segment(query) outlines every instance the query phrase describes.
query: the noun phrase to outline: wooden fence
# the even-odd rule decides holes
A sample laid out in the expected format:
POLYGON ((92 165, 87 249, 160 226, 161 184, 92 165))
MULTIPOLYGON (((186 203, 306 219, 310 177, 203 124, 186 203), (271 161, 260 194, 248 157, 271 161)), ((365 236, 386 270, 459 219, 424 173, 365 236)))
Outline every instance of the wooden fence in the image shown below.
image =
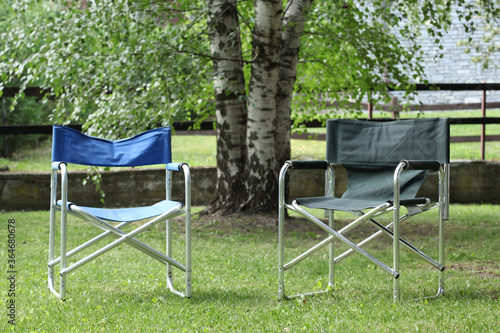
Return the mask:
MULTIPOLYGON (((500 141, 500 135, 486 135, 486 125, 491 124, 500 124, 500 117, 487 117, 487 109, 500 109, 500 102, 487 102, 487 90, 500 90, 500 83, 462 84, 440 84, 439 83, 426 85, 416 84, 416 91, 482 91, 482 103, 438 104, 410 106, 402 106, 398 104, 396 99, 389 105, 376 106, 371 103, 361 105, 367 112, 367 120, 378 121, 386 121, 391 119, 380 118, 376 119, 372 117, 374 108, 385 111, 391 112, 392 118, 399 118, 400 111, 431 111, 476 110, 481 109, 481 117, 467 118, 450 118, 450 125, 481 125, 481 134, 474 136, 456 136, 451 138, 451 143, 462 142, 481 142, 481 159, 485 159, 485 146, 487 141, 500 141)), ((8 125, 6 126, 0 126, 0 135, 48 134, 49 136, 52 132, 51 125, 8 125)), ((200 130, 185 132, 195 124, 192 122, 175 122, 173 125, 179 135, 188 134, 211 135, 215 133, 213 130, 214 126, 214 122, 204 122, 200 124, 200 130)), ((47 92, 36 87, 29 87, 24 92, 26 96, 33 97, 41 99, 47 92)), ((3 87, 3 97, 13 97, 19 92, 19 88, 13 87, 3 87)), ((303 124, 307 127, 322 127, 322 123, 318 121, 313 121, 303 124)), ((310 137, 310 134, 294 134, 291 138, 300 139, 306 139, 310 137)), ((83 125, 78 124, 68 125, 80 131, 83 125)), ((315 138, 319 140, 323 140, 327 137, 319 133, 315 138)), ((336 106, 333 104, 326 103, 326 108, 336 106)), ((388 89, 392 91, 399 91, 396 89, 388 89)))

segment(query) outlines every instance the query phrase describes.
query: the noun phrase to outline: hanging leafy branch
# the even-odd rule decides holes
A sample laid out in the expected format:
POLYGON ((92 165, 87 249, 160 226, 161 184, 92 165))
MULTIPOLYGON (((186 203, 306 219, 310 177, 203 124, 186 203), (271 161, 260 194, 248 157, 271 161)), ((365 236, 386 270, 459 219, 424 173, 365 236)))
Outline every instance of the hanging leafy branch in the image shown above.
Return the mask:
POLYGON ((88 2, 63 2, 64 5, 47 1, 12 1, 12 8, 18 13, 9 30, 0 35, 5 49, 0 54, 2 83, 11 84, 18 81, 22 89, 31 85, 37 85, 50 90, 57 102, 52 121, 62 123, 72 121, 85 122, 85 128, 98 135, 110 138, 123 137, 159 125, 168 125, 171 119, 182 113, 206 111, 211 93, 207 60, 180 52, 186 40, 190 40, 191 49, 203 52, 209 46, 200 38, 190 38, 196 31, 195 26, 188 29, 180 21, 186 21, 181 8, 174 10, 146 1, 117 1, 105 0, 88 2), (188 87, 199 87, 195 96, 188 87))
POLYGON ((500 50, 500 43, 498 42, 500 35, 500 0, 482 0, 470 3, 465 8, 457 13, 460 19, 471 23, 465 25, 465 30, 470 32, 469 38, 459 42, 459 46, 463 46, 466 53, 476 52, 471 58, 474 63, 480 63, 485 70, 492 66, 498 69, 499 65, 495 63, 492 59, 500 50))
MULTIPOLYGON (((2 3, 11 19, 0 36, 3 48, 0 52, 0 94, 3 85, 38 86, 48 89, 57 101, 51 121, 60 123, 81 122, 94 134, 109 137, 121 137, 158 125, 167 125, 174 119, 194 119, 212 114, 211 60, 206 5, 203 1, 150 2, 145 0, 59 1, 6 0, 2 3)), ((387 84, 404 87, 408 93, 412 93, 412 83, 426 81, 422 61, 424 54, 417 42, 422 30, 422 22, 426 23, 426 32, 437 44, 449 26, 451 10, 456 10, 467 30, 473 31, 475 27, 473 17, 480 14, 490 23, 490 36, 498 33, 495 19, 499 16, 498 0, 467 1, 463 0, 374 0, 370 1, 338 0, 315 2, 308 16, 303 36, 297 75, 293 112, 296 119, 314 118, 327 101, 336 102, 339 108, 359 108, 359 103, 369 95, 381 103, 389 98, 387 84)), ((254 25, 254 5, 252 1, 237 1, 245 76, 249 83, 250 65, 259 55, 258 45, 252 45, 254 25)), ((491 44, 480 52, 487 54, 497 51, 498 45, 491 44)), ((471 41, 467 47, 479 49, 482 45, 471 41)), ((284 1, 285 13, 290 2, 284 1)))

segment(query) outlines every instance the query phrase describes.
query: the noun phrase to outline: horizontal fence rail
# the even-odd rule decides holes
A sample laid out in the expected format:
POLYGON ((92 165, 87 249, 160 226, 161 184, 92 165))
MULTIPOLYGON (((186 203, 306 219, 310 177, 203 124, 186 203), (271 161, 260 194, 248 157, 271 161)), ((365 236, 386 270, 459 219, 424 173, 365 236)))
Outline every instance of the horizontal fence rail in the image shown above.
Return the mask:
MULTIPOLYGON (((27 135, 31 134, 52 135, 52 125, 9 125, 7 126, 0 126, 0 135, 27 135)), ((213 130, 214 122, 204 122, 200 123, 200 129, 192 130, 194 122, 174 122, 172 125, 176 131, 175 135, 215 135, 217 131, 213 130)), ((491 117, 487 118, 449 118, 450 125, 472 125, 495 124, 500 124, 500 117, 491 117)), ((290 137, 293 139, 307 139, 326 140, 326 134, 295 133, 290 137)), ((453 143, 466 142, 480 142, 480 135, 476 136, 461 136, 453 137, 449 140, 453 143)), ((303 123, 308 128, 320 128, 325 126, 321 122, 317 121, 303 123)), ((486 141, 500 141, 500 135, 485 135, 486 141)), ((368 120, 377 122, 390 121, 394 119, 384 118, 359 120, 368 120)), ((67 126, 80 131, 82 130, 82 124, 71 124, 67 126)))
MULTIPOLYGON (((417 111, 474 110, 481 109, 481 117, 469 118, 450 118, 450 125, 481 125, 481 135, 452 137, 451 143, 466 142, 481 142, 481 159, 485 159, 485 142, 500 141, 500 135, 485 135, 485 129, 487 124, 500 124, 500 117, 486 117, 486 110, 500 108, 500 102, 486 102, 486 90, 500 90, 500 83, 435 83, 433 84, 415 84, 416 91, 482 91, 482 103, 439 104, 419 105, 399 105, 396 98, 391 104, 376 106, 369 102, 360 106, 368 112, 367 120, 376 121, 388 121, 392 119, 384 118, 373 118, 374 107, 382 111, 391 112, 393 119, 399 119, 399 111, 417 111)), ((172 125, 176 131, 176 135, 214 135, 215 122, 206 121, 201 123, 189 122, 174 122, 172 125), (187 131, 193 128, 198 130, 187 131)), ((18 135, 39 134, 50 135, 52 131, 52 125, 5 125, 0 127, 0 135, 18 135)), ((41 99, 50 95, 50 91, 35 87, 27 87, 23 92, 25 96, 41 99)), ((310 139, 325 140, 327 136, 323 134, 293 133, 292 139, 310 139)), ((3 87, 3 97, 13 97, 20 92, 19 87, 3 87)), ((313 121, 302 124, 311 128, 324 127, 323 123, 319 121, 313 121)), ((82 131, 82 124, 71 124, 67 126, 82 131)), ((400 91, 404 90, 397 87, 388 87, 388 91, 400 91)), ((335 103, 326 102, 325 108, 336 107, 335 103)))

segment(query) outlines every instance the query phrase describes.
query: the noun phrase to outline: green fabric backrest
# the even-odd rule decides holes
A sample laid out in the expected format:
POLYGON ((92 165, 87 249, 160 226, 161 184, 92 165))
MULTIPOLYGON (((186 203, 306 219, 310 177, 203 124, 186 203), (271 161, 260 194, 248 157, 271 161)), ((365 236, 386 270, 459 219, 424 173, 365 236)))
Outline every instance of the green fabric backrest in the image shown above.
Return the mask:
POLYGON ((360 165, 396 166, 402 159, 411 160, 436 160, 443 164, 449 162, 449 124, 447 118, 433 118, 431 119, 422 119, 404 120, 383 122, 336 119, 327 120, 327 159, 330 163, 360 165))

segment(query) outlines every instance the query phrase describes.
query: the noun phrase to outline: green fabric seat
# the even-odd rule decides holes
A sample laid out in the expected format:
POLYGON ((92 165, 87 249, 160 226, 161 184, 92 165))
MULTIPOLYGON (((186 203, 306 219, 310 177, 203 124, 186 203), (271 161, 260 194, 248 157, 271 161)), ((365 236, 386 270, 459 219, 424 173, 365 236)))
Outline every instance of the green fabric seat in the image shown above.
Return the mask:
MULTIPOLYGON (((357 210, 362 210, 376 207, 385 202, 389 202, 393 200, 393 185, 394 167, 384 167, 352 166, 344 165, 347 171, 348 179, 348 188, 341 198, 326 196, 321 197, 299 198, 295 200, 301 205, 310 208, 334 210, 346 211, 357 210)), ((421 204, 426 202, 426 198, 421 198, 417 201, 408 199, 415 199, 418 191, 425 180, 428 170, 411 170, 402 174, 401 181, 401 200, 414 205, 416 201, 421 204)))

